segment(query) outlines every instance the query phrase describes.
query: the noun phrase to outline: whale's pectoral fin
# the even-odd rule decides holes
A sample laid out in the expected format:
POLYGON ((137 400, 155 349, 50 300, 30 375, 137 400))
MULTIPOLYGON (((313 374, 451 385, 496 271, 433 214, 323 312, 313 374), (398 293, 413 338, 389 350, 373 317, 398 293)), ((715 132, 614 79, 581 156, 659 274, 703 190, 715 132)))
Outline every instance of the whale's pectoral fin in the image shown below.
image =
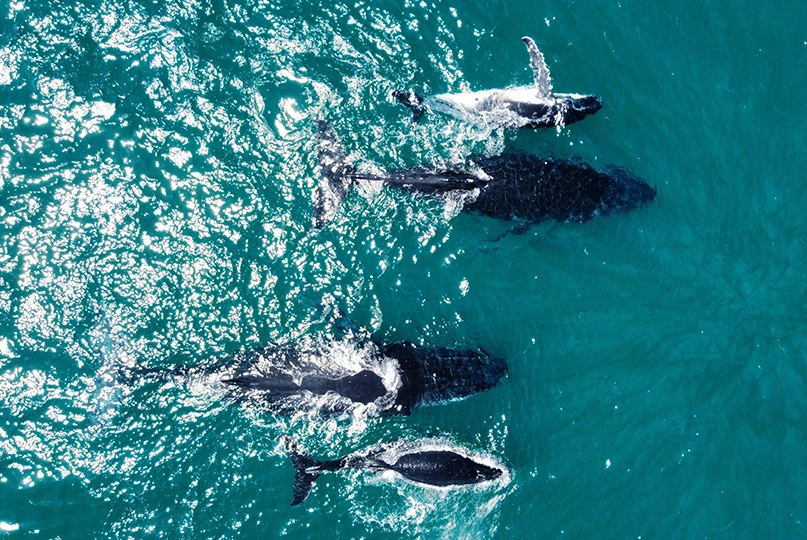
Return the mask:
POLYGON ((526 36, 521 39, 527 47, 530 57, 530 64, 534 74, 535 83, 538 90, 538 95, 544 97, 549 97, 553 94, 553 90, 549 70, 544 57, 532 38, 526 36))
POLYGON ((524 234, 530 231, 532 224, 529 222, 525 221, 514 226, 502 233, 490 242, 498 242, 504 238, 511 235, 515 236, 519 236, 524 234))

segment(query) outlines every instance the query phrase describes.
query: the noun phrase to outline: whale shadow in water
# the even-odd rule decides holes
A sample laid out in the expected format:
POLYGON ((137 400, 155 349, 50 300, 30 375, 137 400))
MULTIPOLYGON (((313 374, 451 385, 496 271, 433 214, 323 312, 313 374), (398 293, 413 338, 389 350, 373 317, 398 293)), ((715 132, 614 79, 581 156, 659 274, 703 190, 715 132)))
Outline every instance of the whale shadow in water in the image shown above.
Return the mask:
POLYGON ((292 415, 300 413, 312 415, 340 414, 361 407, 370 414, 385 415, 410 415, 417 407, 460 399, 494 387, 508 370, 505 360, 475 350, 417 346, 408 342, 387 343, 371 340, 328 340, 305 339, 295 342, 267 345, 256 349, 241 351, 229 356, 195 367, 182 366, 173 370, 141 369, 131 373, 131 377, 179 380, 189 384, 199 380, 219 390, 230 400, 246 400, 264 406, 273 413, 292 415))
POLYGON ((534 77, 534 85, 453 94, 449 93, 423 97, 413 92, 396 90, 391 95, 413 112, 413 122, 418 122, 427 109, 448 115, 463 121, 488 128, 530 128, 535 129, 569 125, 597 112, 602 108, 602 98, 592 95, 554 93, 550 75, 544 56, 530 37, 522 37, 527 48, 534 77))
POLYGON ((474 212, 502 220, 524 220, 533 224, 550 219, 562 222, 583 222, 598 216, 627 212, 653 200, 657 193, 656 189, 627 171, 616 167, 600 171, 582 161, 546 159, 523 153, 507 153, 497 156, 473 156, 464 164, 446 167, 420 165, 407 169, 393 170, 377 175, 361 173, 347 161, 345 150, 331 125, 324 121, 318 121, 318 159, 321 179, 313 194, 314 208, 313 226, 318 229, 324 227, 337 213, 344 199, 358 180, 381 182, 408 192, 436 197, 457 193, 467 196, 462 211, 474 212))
POLYGON ((461 486, 493 481, 501 477, 505 472, 504 467, 491 463, 483 463, 481 458, 468 456, 462 449, 444 444, 438 445, 429 445, 427 441, 411 444, 402 443, 372 447, 337 459, 321 461, 313 458, 296 440, 290 437, 283 437, 283 442, 290 456, 295 472, 292 506, 298 505, 305 501, 320 474, 348 469, 356 469, 377 472, 391 471, 409 481, 423 485, 438 487, 461 486))

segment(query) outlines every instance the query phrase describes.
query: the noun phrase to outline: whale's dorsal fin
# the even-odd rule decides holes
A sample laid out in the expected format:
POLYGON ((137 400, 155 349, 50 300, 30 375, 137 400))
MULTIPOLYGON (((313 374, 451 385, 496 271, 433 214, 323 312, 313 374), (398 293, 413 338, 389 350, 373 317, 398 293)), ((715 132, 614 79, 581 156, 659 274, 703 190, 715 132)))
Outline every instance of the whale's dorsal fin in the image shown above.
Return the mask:
POLYGON ((538 90, 538 95, 542 97, 549 97, 553 94, 553 90, 549 70, 544 57, 532 38, 526 36, 521 39, 527 47, 530 57, 530 65, 533 70, 535 83, 538 90))

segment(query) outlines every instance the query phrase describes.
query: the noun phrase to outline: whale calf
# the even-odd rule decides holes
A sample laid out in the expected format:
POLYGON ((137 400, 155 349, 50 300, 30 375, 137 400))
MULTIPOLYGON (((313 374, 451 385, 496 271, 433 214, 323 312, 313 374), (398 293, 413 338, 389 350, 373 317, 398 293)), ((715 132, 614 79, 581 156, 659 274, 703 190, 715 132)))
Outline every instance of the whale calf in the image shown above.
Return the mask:
POLYGON ((464 349, 417 346, 409 342, 386 343, 372 340, 336 340, 304 339, 295 342, 269 345, 244 351, 194 367, 180 367, 173 370, 143 369, 132 375, 184 381, 195 386, 198 381, 206 387, 217 388, 228 398, 236 400, 249 400, 279 414, 302 414, 323 415, 338 414, 364 407, 368 414, 386 415, 409 415, 418 407, 461 399, 494 387, 508 370, 506 361, 479 351, 464 349))
POLYGON ((432 110, 474 124, 492 128, 544 128, 572 124, 602 109, 602 98, 592 95, 554 93, 550 75, 544 56, 530 37, 523 37, 522 41, 526 44, 534 77, 534 85, 453 94, 449 93, 423 97, 410 91, 393 91, 393 97, 413 111, 413 122, 418 122, 426 110, 432 110))
POLYGON ((536 223, 549 219, 565 222, 584 222, 597 216, 626 212, 653 200, 657 190, 624 169, 613 167, 600 171, 582 161, 546 159, 526 153, 506 153, 496 156, 472 156, 465 164, 443 167, 418 165, 412 168, 388 171, 382 174, 363 174, 347 162, 345 152, 334 129, 326 121, 318 121, 320 182, 314 191, 314 228, 321 228, 333 218, 350 189, 358 180, 379 181, 409 192, 437 196, 453 192, 469 194, 462 211, 474 212, 503 220, 518 219, 536 223))
POLYGON ((497 479, 503 475, 503 469, 482 463, 458 452, 461 449, 444 447, 430 448, 389 449, 383 446, 351 454, 338 459, 321 461, 315 459, 291 437, 284 437, 283 441, 289 454, 295 470, 292 506, 300 504, 307 498, 318 476, 325 472, 334 472, 346 469, 359 469, 377 472, 392 471, 404 478, 415 483, 441 487, 476 484, 497 479))

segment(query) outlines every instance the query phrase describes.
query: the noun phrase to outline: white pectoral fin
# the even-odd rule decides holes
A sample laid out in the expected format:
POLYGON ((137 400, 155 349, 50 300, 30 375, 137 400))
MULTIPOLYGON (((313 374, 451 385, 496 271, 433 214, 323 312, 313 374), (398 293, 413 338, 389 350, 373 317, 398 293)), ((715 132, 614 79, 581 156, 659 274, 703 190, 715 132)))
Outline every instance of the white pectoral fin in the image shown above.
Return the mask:
POLYGON ((542 97, 549 97, 553 94, 553 90, 551 80, 550 73, 543 54, 542 54, 532 38, 526 36, 521 39, 527 47, 530 57, 530 64, 534 74, 535 84, 538 90, 538 95, 542 97))

